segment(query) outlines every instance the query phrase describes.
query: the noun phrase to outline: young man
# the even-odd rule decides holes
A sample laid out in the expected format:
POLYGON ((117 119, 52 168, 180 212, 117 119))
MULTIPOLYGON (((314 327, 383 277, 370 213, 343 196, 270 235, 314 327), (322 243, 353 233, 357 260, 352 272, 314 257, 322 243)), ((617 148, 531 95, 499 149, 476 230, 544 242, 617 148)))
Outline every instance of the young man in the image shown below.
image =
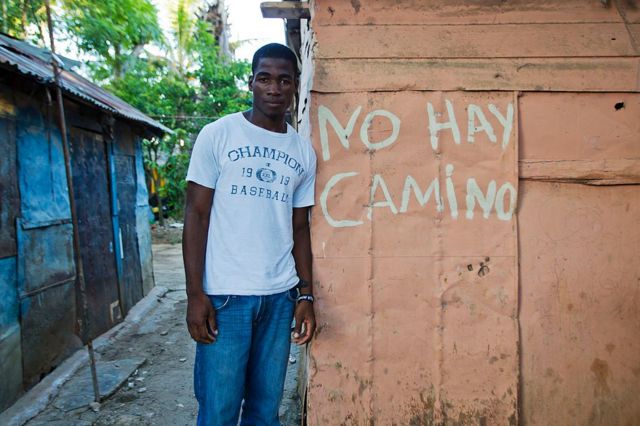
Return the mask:
POLYGON ((285 114, 297 89, 297 60, 292 51, 280 44, 267 44, 254 54, 249 88, 253 93, 253 107, 248 111, 229 115, 205 126, 197 137, 189 166, 183 245, 188 301, 187 322, 190 335, 197 343, 194 377, 194 390, 199 404, 198 425, 237 425, 243 399, 241 424, 279 425, 278 410, 282 396, 291 336, 295 343, 302 345, 310 341, 315 330, 312 289, 312 265, 308 215, 314 200, 316 158, 309 141, 302 139, 285 121, 285 114), (291 335, 292 317, 296 325, 291 335))

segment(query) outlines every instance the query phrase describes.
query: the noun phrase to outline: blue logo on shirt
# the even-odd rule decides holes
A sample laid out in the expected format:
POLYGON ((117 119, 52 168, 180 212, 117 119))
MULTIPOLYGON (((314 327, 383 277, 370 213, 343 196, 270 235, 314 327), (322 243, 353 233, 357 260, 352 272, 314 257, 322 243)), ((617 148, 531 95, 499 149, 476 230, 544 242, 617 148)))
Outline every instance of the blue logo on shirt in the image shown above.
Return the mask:
POLYGON ((257 179, 263 182, 270 183, 274 182, 276 178, 277 174, 275 171, 267 168, 261 168, 257 170, 256 175, 257 179))

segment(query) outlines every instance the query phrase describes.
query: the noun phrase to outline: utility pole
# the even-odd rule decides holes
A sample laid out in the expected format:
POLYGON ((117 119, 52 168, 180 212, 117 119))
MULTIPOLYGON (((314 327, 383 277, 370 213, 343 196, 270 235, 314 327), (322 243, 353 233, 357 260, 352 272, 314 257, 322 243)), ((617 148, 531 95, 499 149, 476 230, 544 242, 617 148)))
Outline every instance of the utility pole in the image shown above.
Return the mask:
POLYGON ((75 257, 77 290, 79 290, 81 303, 81 319, 80 332, 82 340, 87 342, 87 348, 89 356, 95 402, 100 402, 100 396, 92 338, 89 334, 89 322, 88 307, 86 295, 86 289, 81 252, 76 206, 75 202, 73 181, 70 160, 70 154, 67 135, 66 121, 60 79, 60 72, 59 63, 63 62, 56 56, 54 39, 53 22, 51 16, 50 0, 45 0, 51 52, 52 57, 51 61, 53 70, 58 108, 59 127, 61 132, 66 175, 69 196, 73 233, 73 242, 75 257))

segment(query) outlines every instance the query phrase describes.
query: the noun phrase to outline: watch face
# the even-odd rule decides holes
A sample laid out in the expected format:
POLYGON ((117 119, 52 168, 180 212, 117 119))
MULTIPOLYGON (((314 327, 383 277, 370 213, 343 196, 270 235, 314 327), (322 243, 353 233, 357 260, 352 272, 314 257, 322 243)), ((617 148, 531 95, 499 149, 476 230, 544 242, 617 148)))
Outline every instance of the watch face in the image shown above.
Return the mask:
POLYGON ((277 174, 274 170, 266 168, 261 168, 257 170, 256 175, 257 179, 263 182, 270 183, 274 181, 275 181, 277 174))

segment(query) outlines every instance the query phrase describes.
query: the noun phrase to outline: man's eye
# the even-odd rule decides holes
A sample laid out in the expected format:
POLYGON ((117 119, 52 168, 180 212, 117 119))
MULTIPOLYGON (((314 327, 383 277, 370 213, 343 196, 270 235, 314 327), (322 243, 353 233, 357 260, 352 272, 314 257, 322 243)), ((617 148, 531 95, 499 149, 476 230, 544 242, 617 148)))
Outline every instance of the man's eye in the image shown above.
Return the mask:
POLYGON ((286 79, 282 79, 284 80, 280 80, 280 84, 285 85, 290 85, 291 83, 291 81, 286 79))

